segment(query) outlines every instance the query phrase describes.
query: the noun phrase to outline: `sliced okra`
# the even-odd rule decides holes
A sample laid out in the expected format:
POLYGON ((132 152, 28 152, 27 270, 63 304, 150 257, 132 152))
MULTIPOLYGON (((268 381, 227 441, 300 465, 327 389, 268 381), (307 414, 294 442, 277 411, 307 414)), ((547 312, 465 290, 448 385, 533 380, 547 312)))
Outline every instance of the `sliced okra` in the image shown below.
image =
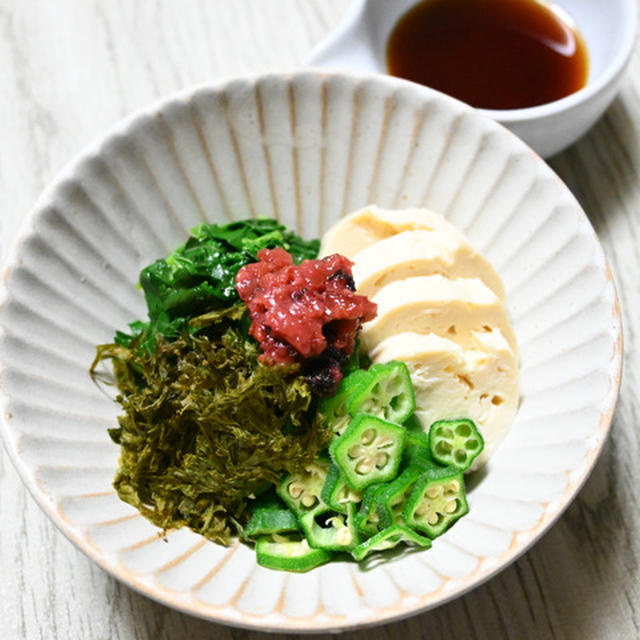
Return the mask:
POLYGON ((245 528, 245 534, 250 537, 296 531, 300 529, 297 518, 293 512, 282 504, 282 507, 269 507, 259 508, 254 511, 245 528))
POLYGON ((284 502, 299 516, 315 508, 322 503, 320 496, 323 487, 325 483, 330 462, 322 460, 316 460, 308 465, 303 471, 285 475, 278 485, 277 492, 284 502))
POLYGON ((362 501, 358 512, 355 517, 355 523, 357 528, 360 533, 366 536, 372 536, 380 531, 380 520, 376 504, 376 498, 379 492, 383 491, 387 485, 383 484, 370 485, 364 492, 362 501))
POLYGON ((326 397, 321 400, 318 410, 324 417, 324 422, 333 432, 335 437, 341 435, 347 427, 351 419, 351 416, 348 411, 348 405, 353 395, 369 380, 369 372, 361 369, 357 369, 342 379, 334 396, 330 397, 326 397))
POLYGON ((326 550, 343 551, 349 551, 359 544, 360 537, 355 524, 355 508, 354 504, 349 504, 345 513, 338 512, 323 504, 300 517, 300 523, 310 546, 326 550))
POLYGON ((352 556, 359 562, 371 553, 378 551, 383 551, 394 547, 402 542, 406 544, 424 548, 428 548, 432 545, 430 539, 415 532, 405 526, 399 525, 393 525, 388 527, 362 543, 352 550, 352 556))
POLYGON ((362 500, 362 493, 351 488, 337 465, 333 462, 329 468, 324 486, 321 493, 321 499, 328 505, 337 511, 342 513, 346 513, 348 503, 360 503, 362 500))
POLYGON ((404 470, 396 479, 391 482, 386 484, 382 490, 376 494, 375 501, 381 529, 385 529, 397 524, 403 524, 403 519, 402 514, 407 500, 416 482, 425 470, 411 466, 404 470))
POLYGON ((402 459, 402 467, 417 466, 425 469, 433 467, 434 462, 430 450, 428 440, 428 436, 420 429, 419 431, 407 430, 402 459))
POLYGON ((426 472, 419 478, 407 500, 403 512, 403 519, 407 525, 425 533, 430 537, 434 538, 442 534, 457 520, 468 512, 468 507, 465 494, 463 474, 454 468, 442 469, 432 472, 426 472))
POLYGON ((299 535, 292 534, 285 536, 278 535, 272 536, 265 536, 258 539, 256 546, 257 563, 264 567, 277 570, 284 570, 294 572, 305 572, 327 562, 331 557, 331 553, 327 550, 310 547, 306 539, 299 535))
POLYGON ((415 409, 415 397, 409 371, 405 363, 397 361, 374 365, 368 370, 369 378, 365 380, 363 386, 354 392, 348 406, 349 413, 353 416, 359 413, 364 413, 385 419, 392 422, 402 423, 412 415, 415 409))
POLYGON ((401 458, 406 432, 404 428, 396 424, 365 414, 359 414, 352 420, 344 433, 330 445, 329 451, 332 458, 339 467, 350 487, 359 491, 374 483, 391 480, 396 475, 401 458))
POLYGON ((466 419, 441 420, 432 424, 429 430, 429 445, 431 454, 435 460, 441 464, 454 467, 461 471, 465 471, 469 468, 476 457, 480 454, 484 447, 484 440, 473 421, 466 419))

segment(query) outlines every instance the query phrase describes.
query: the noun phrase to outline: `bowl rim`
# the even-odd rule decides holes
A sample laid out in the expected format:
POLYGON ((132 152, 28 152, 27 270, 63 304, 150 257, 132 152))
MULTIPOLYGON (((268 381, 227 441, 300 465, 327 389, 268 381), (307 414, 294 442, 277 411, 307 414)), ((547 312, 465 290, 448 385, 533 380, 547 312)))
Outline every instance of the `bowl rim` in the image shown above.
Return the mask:
MULTIPOLYGON (((579 215, 588 226, 604 264, 607 278, 613 290, 612 334, 615 342, 609 368, 612 385, 606 406, 601 407, 597 442, 586 454, 581 466, 582 476, 569 481, 561 497, 528 532, 532 533, 525 541, 514 544, 496 560, 495 566, 468 577, 468 582, 430 603, 415 603, 391 610, 379 608, 369 617, 351 622, 341 616, 333 617, 337 622, 316 623, 314 618, 288 618, 285 623, 265 624, 264 616, 238 612, 238 616, 230 616, 223 610, 213 611, 211 606, 193 601, 186 602, 172 594, 178 593, 151 586, 133 572, 94 548, 62 517, 55 500, 40 487, 22 457, 10 424, 12 416, 9 412, 10 398, 4 388, 5 363, 0 360, 0 431, 5 449, 20 478, 38 505, 64 535, 81 551, 112 576, 134 590, 166 606, 209 621, 241 628, 271 632, 324 633, 366 628, 394 622, 429 611, 462 596, 483 584, 513 563, 538 541, 563 514, 591 474, 607 440, 620 389, 622 369, 623 339, 620 302, 613 277, 600 242, 586 214, 573 194, 555 172, 519 138, 477 109, 436 90, 393 76, 334 70, 302 68, 292 71, 241 74, 191 86, 160 98, 117 121, 72 157, 39 196, 10 245, 0 276, 0 311, 12 300, 8 279, 13 269, 20 266, 20 248, 35 232, 35 224, 57 191, 86 160, 99 154, 104 146, 117 136, 127 135, 160 110, 176 103, 193 100, 201 92, 222 91, 233 83, 284 79, 289 82, 301 77, 342 78, 351 83, 379 82, 391 87, 434 96, 469 112, 475 112, 491 126, 504 130, 514 144, 526 149, 542 163, 549 176, 559 182, 579 211, 579 215)), ((0 321, 0 342, 6 335, 5 323, 0 321)))

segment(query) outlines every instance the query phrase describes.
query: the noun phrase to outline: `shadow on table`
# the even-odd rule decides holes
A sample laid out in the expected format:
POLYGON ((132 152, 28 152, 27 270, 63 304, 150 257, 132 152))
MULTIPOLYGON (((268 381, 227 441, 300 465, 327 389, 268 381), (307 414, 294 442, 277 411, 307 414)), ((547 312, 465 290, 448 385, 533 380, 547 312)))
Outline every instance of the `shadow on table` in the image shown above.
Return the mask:
MULTIPOLYGON (((632 488, 624 479, 631 477, 632 454, 623 441, 628 435, 614 424, 613 435, 592 475, 568 511, 530 551, 500 574, 467 595, 425 614, 387 625, 338 635, 318 635, 319 640, 339 637, 345 640, 426 640, 504 638, 521 640, 555 638, 594 640, 609 637, 614 628, 617 637, 635 637, 638 631, 629 612, 634 610, 628 595, 633 591, 638 569, 629 503, 634 503, 632 488)), ((636 182, 632 159, 634 138, 628 109, 621 100, 616 100, 606 114, 589 133, 571 148, 551 159, 550 164, 571 189, 585 209, 598 233, 604 233, 611 216, 620 211, 626 193, 636 182)), ((131 620, 124 621, 140 640, 269 640, 273 638, 294 639, 301 635, 276 635, 230 628, 206 622, 169 609, 119 585, 115 589, 132 602, 128 609, 131 620)))

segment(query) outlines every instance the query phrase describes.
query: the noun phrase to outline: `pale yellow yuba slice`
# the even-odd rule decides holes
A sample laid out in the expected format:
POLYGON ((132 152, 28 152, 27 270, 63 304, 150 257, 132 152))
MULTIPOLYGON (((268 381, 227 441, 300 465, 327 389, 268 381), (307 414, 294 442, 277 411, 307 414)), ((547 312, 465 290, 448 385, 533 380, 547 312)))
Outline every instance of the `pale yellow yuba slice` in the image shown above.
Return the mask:
POLYGON ((401 232, 378 241, 359 251, 353 258, 354 263, 353 274, 358 293, 372 297, 382 288, 391 282, 417 276, 442 275, 451 279, 466 278, 478 278, 503 301, 505 296, 503 284, 496 271, 485 257, 475 251, 459 233, 453 234, 446 226, 428 231, 421 229, 401 232))
POLYGON ((384 210, 374 205, 371 205, 351 213, 334 224, 323 236, 320 251, 320 258, 337 252, 352 259, 358 252, 379 241, 404 231, 417 230, 433 231, 437 229, 447 231, 464 242, 464 236, 440 214, 424 209, 384 210))
POLYGON ((469 471, 473 471, 484 464, 507 433, 518 407, 518 367, 516 357, 499 330, 485 333, 472 332, 468 348, 463 348, 451 340, 433 334, 399 333, 389 337, 376 346, 370 354, 374 362, 402 361, 406 363, 410 372, 416 397, 416 415, 424 431, 428 432, 430 425, 437 420, 466 417, 474 421, 485 441, 483 453, 475 460, 469 471))
POLYGON ((370 352, 385 339, 397 333, 412 332, 422 334, 432 333, 446 338, 465 348, 473 344, 471 333, 475 331, 488 332, 497 329, 503 334, 513 353, 517 353, 517 343, 505 307, 500 299, 479 279, 451 279, 438 275, 414 277, 392 282, 381 289, 372 299, 378 306, 377 318, 364 324, 361 336, 363 347, 370 352))

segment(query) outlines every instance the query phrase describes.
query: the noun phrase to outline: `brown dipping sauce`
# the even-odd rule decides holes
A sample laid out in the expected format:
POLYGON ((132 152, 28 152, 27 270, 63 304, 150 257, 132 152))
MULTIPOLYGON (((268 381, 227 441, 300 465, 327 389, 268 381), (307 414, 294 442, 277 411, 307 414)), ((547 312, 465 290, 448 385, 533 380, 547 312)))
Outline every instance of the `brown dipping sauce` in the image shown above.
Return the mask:
POLYGON ((395 26, 388 42, 387 59, 389 73, 426 85, 462 100, 475 107, 490 109, 511 109, 531 107, 560 99, 584 87, 588 77, 588 54, 581 36, 548 7, 534 0, 423 0, 404 15, 395 26))

